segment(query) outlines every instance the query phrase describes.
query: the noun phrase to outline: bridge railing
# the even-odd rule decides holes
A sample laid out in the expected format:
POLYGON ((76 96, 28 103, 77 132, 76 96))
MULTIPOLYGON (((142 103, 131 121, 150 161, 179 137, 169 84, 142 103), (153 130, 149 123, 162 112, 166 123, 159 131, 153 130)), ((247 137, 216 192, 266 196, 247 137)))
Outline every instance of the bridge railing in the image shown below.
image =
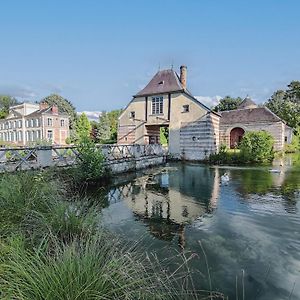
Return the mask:
MULTIPOLYGON (((51 166, 67 166, 76 164, 79 158, 79 153, 77 147, 72 145, 68 146, 42 146, 32 147, 0 148, 0 172, 21 170, 32 169, 36 169, 51 166)), ((166 151, 160 144, 136 145, 124 145, 112 144, 110 145, 97 145, 98 150, 103 153, 106 163, 110 163, 123 160, 138 159, 143 157, 158 156, 166 156, 166 151)))

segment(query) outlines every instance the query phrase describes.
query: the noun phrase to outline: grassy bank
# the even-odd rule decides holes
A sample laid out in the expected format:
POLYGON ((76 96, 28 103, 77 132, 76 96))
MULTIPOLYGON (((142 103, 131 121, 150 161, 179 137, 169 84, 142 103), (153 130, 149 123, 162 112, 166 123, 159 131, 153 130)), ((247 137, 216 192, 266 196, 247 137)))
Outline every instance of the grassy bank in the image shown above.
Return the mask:
POLYGON ((223 299, 222 294, 203 291, 197 291, 193 288, 188 263, 192 256, 179 255, 182 259, 176 268, 176 272, 171 272, 169 267, 173 260, 160 264, 154 255, 140 252, 137 245, 129 246, 122 240, 101 227, 100 212, 102 205, 101 200, 97 203, 91 202, 89 198, 84 197, 80 190, 75 192, 72 179, 64 173, 60 175, 55 169, 37 172, 23 172, 12 174, 1 175, 0 182, 0 299, 84 299, 208 299, 223 299))

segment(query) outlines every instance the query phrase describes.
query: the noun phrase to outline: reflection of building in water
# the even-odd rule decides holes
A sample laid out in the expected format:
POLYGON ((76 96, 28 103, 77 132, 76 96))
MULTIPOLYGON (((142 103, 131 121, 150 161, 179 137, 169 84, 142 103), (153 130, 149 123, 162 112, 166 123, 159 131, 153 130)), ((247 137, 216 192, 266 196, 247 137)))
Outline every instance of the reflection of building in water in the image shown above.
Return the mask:
POLYGON ((185 243, 184 230, 185 225, 190 223, 204 214, 210 212, 216 207, 219 191, 219 175, 218 170, 209 170, 206 168, 199 168, 199 166, 190 166, 187 165, 175 172, 168 172, 161 174, 145 176, 136 179, 135 183, 132 187, 130 196, 124 197, 124 201, 133 212, 137 218, 147 224, 151 232, 155 237, 166 240, 172 240, 175 234, 178 235, 178 242, 183 248, 185 243))

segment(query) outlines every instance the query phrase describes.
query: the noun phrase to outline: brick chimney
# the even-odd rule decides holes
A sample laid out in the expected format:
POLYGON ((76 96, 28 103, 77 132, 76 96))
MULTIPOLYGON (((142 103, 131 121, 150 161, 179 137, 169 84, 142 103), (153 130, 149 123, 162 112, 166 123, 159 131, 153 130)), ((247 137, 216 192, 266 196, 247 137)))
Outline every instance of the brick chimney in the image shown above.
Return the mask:
POLYGON ((52 113, 54 114, 58 114, 58 106, 57 105, 53 105, 51 108, 52 113))
POLYGON ((180 68, 180 81, 184 89, 186 89, 187 72, 187 67, 183 65, 180 68))
POLYGON ((44 102, 40 102, 42 103, 39 103, 39 109, 41 110, 45 109, 49 107, 48 103, 44 102))

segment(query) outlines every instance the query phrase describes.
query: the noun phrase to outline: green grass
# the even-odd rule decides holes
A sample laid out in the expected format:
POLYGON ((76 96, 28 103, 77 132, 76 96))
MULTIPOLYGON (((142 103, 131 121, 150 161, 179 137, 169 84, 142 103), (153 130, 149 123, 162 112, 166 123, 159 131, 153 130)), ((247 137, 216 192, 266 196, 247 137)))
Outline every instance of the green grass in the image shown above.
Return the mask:
POLYGON ((75 190, 70 196, 69 184, 63 181, 59 174, 54 174, 53 170, 38 172, 22 172, 14 174, 1 175, 0 183, 0 299, 38 300, 51 299, 71 300, 108 299, 223 299, 223 294, 194 290, 192 282, 192 275, 189 266, 189 261, 193 256, 178 255, 176 262, 171 258, 162 264, 153 255, 138 251, 138 245, 129 246, 114 235, 103 229, 100 225, 99 214, 102 204, 96 205, 85 198, 81 198, 75 190), (178 264, 178 257, 182 258, 178 264))

